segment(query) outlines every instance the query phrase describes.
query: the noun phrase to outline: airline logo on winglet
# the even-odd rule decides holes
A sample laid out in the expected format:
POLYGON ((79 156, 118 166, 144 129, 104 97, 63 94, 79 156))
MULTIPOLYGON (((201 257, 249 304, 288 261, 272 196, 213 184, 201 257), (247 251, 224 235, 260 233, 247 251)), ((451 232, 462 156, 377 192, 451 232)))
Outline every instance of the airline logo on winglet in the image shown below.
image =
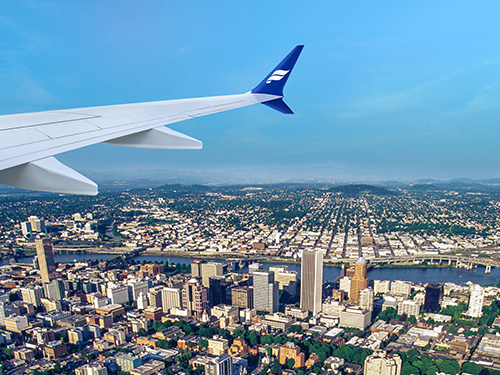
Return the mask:
POLYGON ((291 70, 276 70, 268 79, 266 82, 268 84, 272 82, 273 81, 279 81, 291 70))

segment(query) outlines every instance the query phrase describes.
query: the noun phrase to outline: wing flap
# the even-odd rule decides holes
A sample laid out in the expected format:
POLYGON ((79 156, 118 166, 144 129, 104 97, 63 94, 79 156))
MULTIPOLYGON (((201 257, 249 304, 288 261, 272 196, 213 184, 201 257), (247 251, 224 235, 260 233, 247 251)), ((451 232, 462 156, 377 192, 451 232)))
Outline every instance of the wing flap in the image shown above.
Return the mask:
POLYGON ((12 129, 26 128, 43 125, 57 123, 65 123, 94 117, 93 115, 76 113, 69 111, 49 111, 47 112, 39 112, 1 116, 0 131, 12 129))
POLYGON ((1 133, 2 142, 0 144, 0 154, 2 149, 8 149, 15 145, 25 145, 33 143, 42 142, 49 139, 49 137, 33 128, 26 128, 22 129, 15 129, 3 131, 1 133))
POLYGON ((94 125, 89 123, 89 121, 81 121, 76 121, 69 124, 67 123, 57 123, 48 125, 38 126, 37 130, 52 139, 60 138, 92 132, 99 130, 100 128, 94 125))
POLYGON ((126 136, 113 139, 105 142, 106 143, 119 146, 136 148, 157 149, 183 149, 185 150, 202 149, 202 142, 186 135, 165 127, 160 127, 126 136))
POLYGON ((70 168, 61 163, 53 157, 43 159, 20 165, 0 171, 0 183, 11 186, 20 188, 51 192, 84 195, 97 195, 98 191, 97 184, 70 168))

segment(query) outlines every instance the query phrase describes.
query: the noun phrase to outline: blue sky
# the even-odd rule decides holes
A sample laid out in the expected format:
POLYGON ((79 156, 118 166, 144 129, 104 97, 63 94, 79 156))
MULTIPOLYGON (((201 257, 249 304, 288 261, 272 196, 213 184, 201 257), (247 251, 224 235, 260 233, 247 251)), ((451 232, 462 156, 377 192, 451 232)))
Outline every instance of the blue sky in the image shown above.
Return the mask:
POLYGON ((173 124, 171 128, 202 140, 205 147, 200 151, 159 151, 127 149, 106 145, 96 145, 58 156, 59 160, 80 171, 98 171, 159 169, 193 171, 247 171, 258 174, 258 170, 302 171, 314 178, 318 170, 329 171, 332 179, 371 180, 433 178, 500 178, 500 29, 497 24, 500 5, 497 1, 472 2, 468 1, 346 1, 288 2, 123 1, 9 1, 0 3, 0 114, 241 93, 251 90, 295 45, 304 44, 305 48, 285 88, 285 100, 296 114, 288 117, 261 105, 173 124))

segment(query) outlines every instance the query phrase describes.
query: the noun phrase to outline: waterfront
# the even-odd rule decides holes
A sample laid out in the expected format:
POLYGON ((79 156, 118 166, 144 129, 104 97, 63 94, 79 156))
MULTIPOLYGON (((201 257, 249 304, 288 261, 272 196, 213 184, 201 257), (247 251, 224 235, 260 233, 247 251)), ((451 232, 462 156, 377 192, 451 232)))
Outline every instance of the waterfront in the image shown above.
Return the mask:
MULTIPOLYGON (((369 279, 392 280, 408 280, 416 283, 439 282, 452 282, 458 284, 462 284, 468 281, 481 285, 498 284, 500 280, 500 268, 493 268, 490 274, 485 274, 485 267, 478 267, 471 270, 467 270, 463 268, 453 268, 449 267, 439 268, 377 268, 371 269, 368 273, 369 279)), ((67 262, 80 261, 90 259, 107 259, 116 255, 110 254, 82 254, 80 255, 55 255, 56 262, 67 262)), ((142 263, 143 261, 152 262, 168 261, 172 263, 190 264, 193 258, 150 256, 135 256, 134 260, 142 263)), ((324 267, 323 277, 325 281, 332 281, 341 274, 341 269, 334 267, 324 267)), ((297 271, 300 279, 300 264, 271 263, 263 263, 264 270, 272 266, 285 265, 291 270, 297 271)), ((21 263, 31 263, 33 258, 29 257, 17 259, 21 263)), ((239 272, 247 272, 249 267, 245 267, 239 272)))

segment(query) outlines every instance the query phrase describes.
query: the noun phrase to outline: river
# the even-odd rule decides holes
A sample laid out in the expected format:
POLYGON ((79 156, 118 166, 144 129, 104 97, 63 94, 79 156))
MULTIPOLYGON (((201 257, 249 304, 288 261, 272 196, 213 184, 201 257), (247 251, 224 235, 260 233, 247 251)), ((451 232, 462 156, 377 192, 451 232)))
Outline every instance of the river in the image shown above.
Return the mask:
MULTIPOLYGON (((458 284, 463 284, 469 281, 480 285, 495 284, 500 283, 500 268, 493 268, 490 274, 485 274, 485 268, 480 266, 471 270, 451 268, 376 268, 369 271, 367 276, 371 279, 390 280, 404 280, 423 283, 432 282, 452 282, 458 284)), ((90 259, 107 259, 115 256, 110 254, 83 254, 81 255, 55 255, 55 262, 67 262, 80 261, 90 259)), ((168 261, 172 263, 190 264, 193 258, 170 257, 150 256, 138 256, 133 259, 140 262, 147 261, 168 261)), ((325 281, 332 281, 340 275, 342 269, 333 267, 324 267, 323 277, 325 281)), ((297 271, 300 279, 300 264, 263 263, 264 269, 267 269, 272 266, 285 265, 291 270, 297 271)), ((26 258, 19 258, 17 262, 24 263, 31 263, 33 258, 30 257, 26 258)), ((244 272, 248 271, 247 266, 239 272, 244 272)))

